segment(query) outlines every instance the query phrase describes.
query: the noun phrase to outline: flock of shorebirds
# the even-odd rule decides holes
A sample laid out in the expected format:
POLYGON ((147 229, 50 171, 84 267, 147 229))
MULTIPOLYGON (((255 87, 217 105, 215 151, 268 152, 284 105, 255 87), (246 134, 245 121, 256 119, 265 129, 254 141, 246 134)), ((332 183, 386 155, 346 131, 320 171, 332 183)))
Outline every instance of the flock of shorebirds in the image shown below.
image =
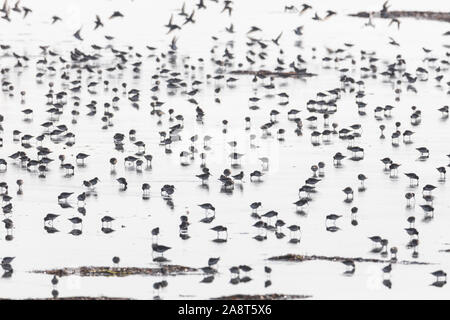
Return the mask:
MULTIPOLYGON (((88 165, 96 155, 81 151, 72 156, 71 147, 77 144, 78 119, 84 117, 96 118, 100 130, 113 131, 114 117, 121 107, 131 106, 138 108, 145 93, 120 79, 127 72, 138 79, 145 63, 154 64, 155 70, 148 87, 151 96, 150 113, 165 130, 154 132, 167 157, 171 157, 173 146, 182 141, 190 141, 190 147, 179 154, 181 166, 200 165, 194 175, 202 186, 207 186, 215 175, 221 183, 221 192, 230 193, 247 179, 250 183, 266 183, 264 175, 269 170, 270 156, 259 158, 261 168, 244 168, 240 161, 245 154, 238 152, 238 141, 229 141, 230 152, 227 156, 230 166, 221 173, 211 172, 208 166, 208 153, 215 148, 210 142, 215 136, 187 136, 183 131, 186 114, 160 99, 160 93, 185 98, 193 108, 192 116, 200 128, 208 114, 208 107, 199 105, 196 96, 213 89, 215 102, 221 104, 221 94, 227 89, 232 90, 242 74, 229 72, 240 69, 244 75, 252 77, 252 87, 248 97, 248 113, 241 130, 255 140, 254 128, 264 137, 272 137, 281 142, 290 134, 300 138, 309 133, 312 145, 326 145, 337 139, 347 144, 347 150, 333 154, 311 167, 311 174, 299 188, 293 206, 297 212, 305 211, 318 192, 316 187, 324 177, 327 165, 346 170, 343 161, 360 161, 364 159, 364 147, 357 142, 363 133, 363 126, 357 123, 341 129, 332 117, 338 110, 342 95, 353 95, 359 116, 363 116, 372 111, 376 120, 380 122, 380 139, 390 138, 393 146, 414 143, 414 127, 422 124, 421 109, 411 106, 410 128, 399 121, 395 122, 395 131, 388 133, 385 120, 393 118, 394 105, 370 107, 364 102, 366 78, 379 78, 392 84, 394 97, 398 100, 404 91, 417 92, 416 82, 431 81, 450 91, 448 72, 450 52, 443 57, 434 56, 431 49, 423 48, 423 66, 408 72, 406 60, 401 55, 384 65, 374 52, 361 50, 359 59, 348 51, 355 45, 348 43, 322 57, 322 65, 328 69, 336 68, 338 79, 335 87, 319 92, 307 102, 305 109, 285 109, 289 104, 289 95, 279 90, 279 79, 321 76, 308 72, 310 60, 299 47, 296 57, 287 56, 282 44, 283 30, 274 38, 264 39, 262 27, 253 26, 247 31, 246 56, 237 56, 233 51, 233 42, 222 43, 217 35, 212 37, 214 44, 207 56, 194 61, 180 58, 176 34, 183 28, 197 22, 199 12, 221 7, 219 12, 228 16, 231 22, 225 29, 226 34, 237 33, 232 22, 234 6, 233 1, 200 0, 189 7, 185 4, 170 16, 166 28, 171 37, 168 48, 147 46, 148 53, 140 53, 131 46, 121 49, 114 46, 114 36, 105 35, 107 46, 92 44, 90 50, 85 51, 75 45, 67 55, 56 48, 41 45, 38 57, 19 54, 19 48, 4 43, 0 45, 2 57, 15 60, 14 66, 2 65, 0 77, 4 103, 13 104, 24 116, 19 128, 11 128, 0 107, 0 187, 6 241, 14 240, 14 201, 24 201, 19 195, 26 195, 27 179, 31 174, 43 179, 62 171, 69 178, 88 165), (35 89, 42 93, 43 103, 27 100, 27 90, 11 79, 20 77, 23 71, 36 67, 35 89), (270 110, 265 123, 254 123, 251 112, 262 108, 259 103, 269 95, 279 97, 279 108, 270 110), (11 165, 21 170, 15 187, 1 180, 11 165), (29 135, 30 128, 36 128, 33 118, 36 113, 46 113, 47 122, 40 123, 40 135, 29 135), (217 72, 196 78, 197 72, 209 62, 217 72), (277 61, 272 71, 259 71, 270 57, 277 61), (281 128, 278 118, 285 115, 293 127, 281 128), (1 148, 15 143, 16 152, 6 155, 1 148), (52 148, 64 144, 66 152, 54 156, 52 148), (62 117, 70 113, 71 123, 63 123, 62 117), (361 68, 355 70, 341 66, 347 63, 361 68), (92 99, 88 104, 83 104, 82 96, 92 99), (114 56, 110 61, 101 57, 108 54, 114 56), (107 100, 102 104, 100 97, 103 93, 107 100), (13 196, 13 187, 19 196, 13 196)), ((63 210, 59 213, 42 213, 45 231, 50 234, 60 232, 53 224, 59 219, 68 219, 72 224, 71 236, 83 235, 83 217, 89 214, 86 209, 88 198, 103 181, 97 176, 83 181, 84 191, 78 194, 71 190, 70 183, 55 199, 63 210)), ((110 174, 116 174, 116 166, 123 165, 138 172, 152 167, 153 157, 145 140, 140 140, 138 131, 130 127, 129 132, 111 132, 111 145, 114 152, 123 152, 123 158, 109 157, 110 174)), ((262 202, 249 203, 249 213, 254 219, 255 241, 265 241, 271 233, 278 239, 289 238, 289 243, 301 243, 301 225, 286 223, 277 211, 261 212, 262 202)), ((139 186, 131 184, 125 175, 116 179, 118 188, 124 192, 129 188, 141 188, 143 201, 151 198, 150 188, 160 188, 160 195, 173 210, 176 194, 176 185, 168 183, 160 186, 147 182, 139 186)), ((420 188, 424 203, 420 205, 429 221, 434 217, 433 190, 438 187, 431 184, 419 185, 420 173, 404 172, 411 189, 420 188)), ((389 247, 389 240, 382 237, 368 235, 374 246, 373 251, 386 261, 381 274, 389 275, 397 258, 398 247, 389 247)), ((198 203, 206 216, 199 223, 211 224, 210 230, 215 233, 214 242, 226 244, 228 240, 228 226, 214 224, 216 209, 212 203, 198 203)), ((339 13, 331 10, 318 14, 310 4, 284 6, 284 14, 294 14, 323 23, 339 13)), ((26 19, 33 14, 33 9, 22 5, 20 0, 10 6, 6 0, 0 10, 2 23, 14 24, 17 19, 26 19)), ((116 11, 105 17, 95 16, 91 30, 79 28, 72 36, 81 43, 88 32, 98 32, 111 20, 127 18, 122 12, 116 11)), ((149 230, 154 261, 161 263, 168 261, 163 254, 171 248, 158 242, 159 226, 149 230)), ((414 216, 407 218, 405 231, 411 237, 407 247, 412 249, 412 258, 418 257, 419 235, 414 216)), ((229 268, 232 285, 250 281, 251 265, 238 265, 229 268)), ((205 275, 202 283, 212 283, 215 278, 220 257, 214 257, 201 269, 205 275)), ((392 179, 398 177, 401 164, 386 156, 380 164, 392 179)), ((186 241, 190 238, 188 231, 191 222, 188 211, 180 216, 179 236, 186 241)), ((342 215, 331 213, 325 216, 327 232, 336 232, 340 230, 336 223, 342 215)), ((102 233, 113 233, 114 217, 106 215, 101 218, 102 233)), ((5 277, 11 277, 13 257, 4 257, 1 263, 5 277)), ((436 280, 433 285, 441 288, 446 282, 446 272, 439 270, 432 273, 436 280)), ((417 146, 418 158, 426 163, 431 151, 426 146, 417 146)), ((408 207, 415 206, 417 192, 407 192, 405 196, 408 207)), ((436 168, 440 183, 444 183, 448 164, 436 168)), ((355 273, 355 260, 343 260, 348 275, 355 273)), ((353 201, 354 191, 351 186, 342 190, 348 203, 353 201)), ((435 111, 445 120, 449 115, 449 108, 446 104, 435 111)), ((356 176, 360 184, 359 192, 365 191, 366 174, 356 176)), ((358 207, 351 207, 352 225, 357 226, 358 207)), ((52 279, 54 297, 58 296, 58 279, 55 275, 52 279)), ((154 283, 157 292, 169 284, 165 280, 154 283)), ((55 14, 48 22, 57 26, 63 19, 55 14)), ((219 124, 224 135, 228 132, 228 119, 219 124)), ((292 31, 300 39, 303 35, 303 27, 299 26, 292 31)), ((392 287, 391 278, 384 276, 383 285, 392 287)), ((389 43, 394 49, 401 44, 389 37, 389 43)), ((363 26, 375 27, 371 16, 363 26)), ((400 20, 394 19, 388 23, 400 27, 400 20)), ((386 1, 380 11, 387 13, 389 7, 386 1)), ((115 256, 112 263, 117 266, 121 258, 115 256)), ((265 265, 264 270, 269 277, 272 269, 265 265)), ((272 285, 269 278, 265 280, 265 287, 272 285)))

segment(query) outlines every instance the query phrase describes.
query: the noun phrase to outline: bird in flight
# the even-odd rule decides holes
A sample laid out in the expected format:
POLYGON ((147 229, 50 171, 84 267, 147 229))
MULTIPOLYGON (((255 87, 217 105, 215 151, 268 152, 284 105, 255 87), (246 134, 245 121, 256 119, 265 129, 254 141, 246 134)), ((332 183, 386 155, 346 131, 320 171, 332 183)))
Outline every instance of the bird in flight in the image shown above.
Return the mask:
POLYGON ((180 11, 179 15, 184 16, 186 16, 187 18, 187 13, 185 11, 185 4, 184 2, 180 11))
POLYGON ((304 26, 299 26, 293 30, 296 35, 300 36, 304 33, 302 31, 303 27, 304 26))
POLYGON ((399 20, 395 18, 394 18, 389 22, 389 26, 390 26, 395 23, 397 24, 397 28, 400 29, 400 20, 399 20))
POLYGON ((229 5, 233 2, 229 0, 225 0, 224 3, 225 5, 222 11, 220 12, 228 11, 228 15, 231 16, 233 8, 229 5))
POLYGON ((380 12, 380 13, 382 17, 386 16, 388 9, 390 6, 388 4, 389 1, 385 1, 380 12))
POLYGON ((193 17, 195 13, 195 10, 193 10, 191 14, 192 15, 187 16, 185 22, 182 24, 184 25, 190 22, 191 23, 195 23, 195 19, 194 21, 193 17))
POLYGON ((337 14, 336 12, 331 10, 327 10, 327 13, 325 17, 323 18, 326 19, 332 16, 337 14))
POLYGON ((204 4, 204 0, 200 0, 198 4, 196 4, 197 8, 200 9, 206 9, 206 6, 204 4))
POLYGON ((316 12, 314 16, 312 19, 318 21, 322 20, 318 15, 316 12))
POLYGON ((83 39, 80 34, 81 32, 81 28, 77 30, 73 35, 75 38, 81 41, 83 41, 83 39))
POLYGON ((178 38, 174 37, 171 42, 170 46, 171 50, 175 51, 177 50, 176 41, 177 43, 177 39, 178 38))
POLYGON ((29 8, 27 7, 23 7, 21 8, 25 11, 24 12, 23 18, 26 18, 28 14, 32 12, 33 11, 29 8))
POLYGON ((95 30, 101 26, 102 27, 104 26, 99 16, 97 15, 96 14, 95 26, 94 30, 95 30))
POLYGON ((225 28, 227 32, 232 33, 234 33, 234 27, 232 23, 231 22, 230 26, 225 28))
POLYGON ((167 34, 177 29, 182 29, 177 25, 172 23, 173 19, 173 15, 172 14, 168 24, 164 26, 170 29, 169 30, 167 33, 167 34))
POLYGON ((53 16, 52 19, 52 24, 53 24, 59 21, 63 21, 62 20, 61 18, 57 16, 53 16))
POLYGON ((275 39, 272 39, 272 42, 276 45, 278 46, 279 45, 278 41, 279 41, 283 33, 282 31, 275 39))
POLYGON ((302 11, 301 9, 300 14, 302 14, 309 9, 313 9, 311 8, 313 7, 305 3, 303 4, 302 5, 302 11))
POLYGON ((389 44, 390 44, 394 46, 399 46, 401 45, 397 42, 391 37, 389 37, 390 40, 389 44))

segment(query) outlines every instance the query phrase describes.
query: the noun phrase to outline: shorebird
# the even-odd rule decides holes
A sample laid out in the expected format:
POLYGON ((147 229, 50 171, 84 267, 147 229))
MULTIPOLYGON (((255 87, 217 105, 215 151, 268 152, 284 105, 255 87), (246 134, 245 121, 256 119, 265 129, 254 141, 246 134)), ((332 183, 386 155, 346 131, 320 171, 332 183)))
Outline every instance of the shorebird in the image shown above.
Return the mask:
POLYGON ((337 219, 341 218, 342 216, 343 215, 330 214, 326 216, 326 221, 332 221, 333 225, 335 225, 337 219))
POLYGON ((345 200, 346 202, 350 202, 353 201, 353 195, 354 193, 352 188, 351 187, 347 187, 342 190, 346 195, 346 199, 345 200), (351 195, 351 198, 348 197, 351 195))
POLYGON ((415 195, 416 194, 412 193, 409 192, 405 194, 405 198, 407 199, 407 207, 410 207, 411 206, 411 202, 415 203, 415 195))
POLYGON ((386 274, 387 276, 388 274, 389 278, 392 270, 392 264, 388 264, 388 265, 382 268, 383 274, 383 278, 386 274))
POLYGON ((417 151, 419 151, 421 159, 422 158, 429 158, 430 154, 429 149, 425 147, 419 147, 421 148, 416 148, 417 151))
POLYGON ((447 281, 447 273, 442 270, 438 270, 431 273, 431 274, 436 277, 436 281, 442 281, 442 280, 439 279, 443 278, 445 279, 443 281, 447 281))
POLYGON ((437 170, 440 174, 440 178, 441 180, 445 180, 446 176, 446 168, 444 167, 438 167, 437 170))
POLYGON ((361 186, 360 189, 364 190, 365 188, 364 181, 368 179, 367 178, 364 174, 359 174, 357 178, 359 178, 357 179, 361 182, 361 186))
POLYGON ((300 210, 303 210, 303 207, 306 205, 308 205, 309 199, 307 198, 302 198, 293 203, 294 205, 295 203, 296 209, 297 211, 300 207, 300 210))
POLYGON ((126 190, 127 188, 127 184, 128 186, 127 180, 123 177, 121 177, 117 179, 117 183, 118 181, 119 183, 122 187, 123 190, 126 190))
POLYGON ((283 33, 282 31, 275 39, 272 39, 272 42, 277 46, 279 46, 279 41, 283 33))
POLYGON ((227 227, 221 226, 223 225, 219 225, 212 228, 210 229, 217 233, 217 238, 215 240, 222 242, 226 242, 228 238, 228 231, 227 227), (224 231, 226 236, 225 239, 220 238, 220 234, 223 233, 224 231))
POLYGON ((215 216, 215 208, 212 204, 208 203, 204 203, 204 204, 197 205, 200 207, 205 210, 205 214, 207 214, 209 210, 213 211, 213 212, 215 216))
POLYGON ((419 176, 417 174, 413 173, 405 173, 405 174, 410 180, 410 186, 418 186, 419 184, 419 176), (416 181, 415 182, 415 183, 412 182, 416 181))
POLYGON ((67 219, 71 222, 72 222, 74 229, 76 225, 80 224, 82 227, 82 219, 78 217, 75 217, 67 219))
POLYGON ((148 197, 150 192, 150 184, 146 183, 144 183, 141 188, 143 192, 143 197, 148 197))
POLYGON ((167 246, 156 244, 152 244, 152 254, 153 252, 160 253, 162 258, 163 256, 164 258, 164 252, 172 248, 167 246))
POLYGON ((48 222, 49 222, 49 225, 53 226, 53 222, 56 218, 60 216, 60 215, 49 213, 44 217, 44 224, 48 222))
POLYGON ((58 198, 58 202, 67 202, 67 199, 74 193, 72 192, 63 192, 59 194, 58 198))
MULTIPOLYGON (((293 238, 292 233, 294 233, 294 235, 297 235, 298 232, 300 235, 301 227, 297 225, 292 225, 287 228, 290 230, 291 239, 293 238)), ((298 238, 300 237, 298 234, 298 238)))
POLYGON ((118 267, 120 260, 121 259, 117 256, 114 256, 112 259, 112 261, 116 268, 117 267, 118 267))
POLYGON ((422 190, 422 194, 424 195, 425 194, 431 195, 431 193, 435 188, 436 190, 436 187, 430 184, 428 184, 424 186, 422 190))
POLYGON ((54 275, 51 281, 52 284, 54 288, 56 287, 59 282, 58 277, 57 279, 56 275, 54 275))
POLYGON ((333 158, 333 162, 335 166, 339 166, 341 165, 341 161, 347 157, 343 155, 339 152, 335 154, 333 158))
POLYGON ((261 171, 256 170, 250 173, 250 181, 253 181, 252 178, 255 177, 257 178, 257 181, 261 181, 260 179, 263 175, 263 173, 259 172, 261 171))
POLYGON ((210 267, 216 265, 218 265, 216 264, 220 261, 220 257, 215 258, 213 257, 211 258, 209 258, 208 261, 208 266, 210 267))
POLYGON ((81 41, 85 40, 81 37, 81 28, 77 30, 73 35, 75 38, 81 41))
MULTIPOLYGON (((209 170, 204 171, 202 174, 196 175, 197 179, 198 178, 202 181, 202 185, 204 185, 207 181, 211 175, 209 171, 209 170)), ((203 168, 206 169, 208 168, 203 168)))
POLYGON ((78 153, 76 156, 77 164, 80 159, 82 165, 86 164, 85 163, 85 159, 89 157, 89 155, 84 153, 78 153))
POLYGON ((262 205, 261 202, 254 202, 250 204, 250 208, 252 209, 252 213, 257 214, 257 212, 258 208, 262 205))
POLYGON ((391 163, 389 166, 390 177, 392 178, 396 178, 398 174, 398 168, 402 165, 395 163, 391 163))
POLYGON ((351 275, 355 273, 356 267, 354 261, 350 259, 346 259, 341 262, 347 267, 347 270, 343 273, 347 275, 351 275))
POLYGON ((101 218, 102 226, 103 227, 105 223, 107 227, 111 227, 112 221, 116 220, 112 217, 107 215, 101 218))

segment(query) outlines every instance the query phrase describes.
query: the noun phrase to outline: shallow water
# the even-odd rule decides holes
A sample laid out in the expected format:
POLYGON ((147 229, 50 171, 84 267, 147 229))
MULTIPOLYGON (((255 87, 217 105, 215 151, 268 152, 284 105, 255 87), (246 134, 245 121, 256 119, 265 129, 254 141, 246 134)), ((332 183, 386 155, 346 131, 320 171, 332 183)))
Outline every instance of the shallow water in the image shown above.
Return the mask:
MULTIPOLYGON (((54 159, 44 179, 21 168, 8 158, 8 171, 0 173, 0 180, 8 183, 13 200, 14 240, 5 242, 5 230, 1 229, 0 256, 15 256, 13 277, 0 280, 0 298, 49 298, 51 290, 50 277, 29 271, 64 267, 112 265, 112 256, 121 257, 120 266, 158 266, 152 260, 150 229, 160 227, 159 243, 172 247, 165 255, 171 263, 193 267, 205 266, 209 257, 220 256, 218 275, 212 284, 202 284, 200 275, 168 276, 169 286, 159 293, 163 299, 209 298, 234 294, 282 293, 311 295, 318 299, 448 298, 448 289, 429 286, 435 279, 429 272, 449 269, 449 254, 438 251, 449 248, 448 183, 440 182, 437 166, 447 166, 449 124, 436 109, 448 103, 448 69, 443 72, 442 87, 436 87, 435 72, 430 69, 430 81, 416 83, 417 94, 407 91, 404 83, 400 101, 395 101, 394 86, 379 75, 376 79, 365 79, 366 116, 359 116, 353 94, 344 93, 330 122, 339 122, 339 129, 360 122, 364 132, 354 143, 365 149, 365 159, 357 162, 344 159, 342 168, 333 167, 332 156, 338 151, 350 157, 346 142, 334 136, 330 144, 312 145, 306 119, 310 114, 306 108, 306 101, 316 98, 317 92, 339 87, 339 74, 334 65, 327 69, 321 60, 326 54, 326 48, 342 48, 344 43, 354 43, 350 51, 358 62, 354 67, 346 60, 338 68, 350 67, 350 75, 359 80, 360 50, 377 51, 379 73, 400 53, 407 62, 407 70, 413 74, 418 66, 424 66, 422 46, 433 50, 431 55, 445 60, 447 23, 403 19, 400 31, 383 20, 374 20, 375 29, 363 27, 365 20, 347 17, 347 13, 363 10, 379 10, 380 1, 322 1, 312 4, 320 16, 330 7, 339 14, 319 24, 311 19, 311 10, 302 16, 283 12, 284 4, 274 1, 235 1, 232 19, 220 13, 221 5, 207 3, 210 9, 196 13, 197 23, 179 32, 177 71, 182 71, 182 59, 197 66, 197 57, 205 57, 204 68, 179 77, 206 81, 195 98, 206 114, 202 126, 195 121, 195 105, 188 103, 185 95, 171 95, 164 88, 156 95, 163 101, 161 123, 150 112, 152 77, 157 66, 152 57, 144 58, 139 79, 134 78, 130 67, 120 74, 102 75, 113 87, 127 81, 128 87, 142 90, 138 109, 132 107, 126 96, 120 94, 119 109, 114 111, 113 126, 103 131, 101 119, 102 105, 114 96, 111 90, 104 92, 99 84, 97 95, 82 91, 77 123, 72 123, 70 95, 59 122, 76 135, 76 144, 70 147, 45 140, 43 145, 50 148, 54 159), (238 62, 245 60, 245 33, 253 24, 262 27, 262 39, 270 39, 284 31, 280 41, 286 65, 300 53, 307 62, 308 71, 320 75, 303 81, 296 79, 275 79, 274 97, 266 96, 267 90, 258 87, 259 110, 250 111, 248 98, 253 96, 252 76, 233 76, 239 79, 233 88, 205 77, 216 70, 209 61, 213 35, 218 35, 216 58, 220 57, 227 42, 234 40, 234 53, 238 62), (345 266, 339 262, 313 261, 299 263, 266 261, 270 257, 289 253, 333 256, 379 258, 379 254, 370 253, 372 246, 368 236, 380 235, 399 248, 398 259, 428 262, 434 265, 393 265, 391 290, 382 285, 384 264, 357 263, 354 276, 344 276, 345 266), (288 237, 279 240, 269 231, 267 241, 259 242, 252 238, 257 234, 249 205, 256 200, 262 202, 261 214, 274 209, 288 225, 297 224, 302 228, 300 244, 289 244, 289 230, 283 228, 288 237), (153 155, 152 168, 139 172, 123 165, 123 157, 137 153, 137 148, 126 137, 125 152, 113 150, 113 135, 118 132, 127 134, 130 129, 137 130, 137 139, 146 142, 146 152, 153 155), (189 136, 199 135, 196 147, 202 151, 202 137, 212 135, 206 162, 212 173, 208 189, 203 188, 195 175, 201 172, 198 153, 190 166, 180 166, 179 152, 189 149, 189 136), (310 166, 325 161, 325 174, 305 214, 297 214, 293 202, 298 199, 298 189, 311 174, 310 166), (229 194, 221 192, 218 177, 230 165, 226 155, 232 151, 227 142, 238 141, 236 151, 244 154, 240 169, 233 169, 233 174, 245 171, 244 183, 229 194), (72 236, 70 217, 78 216, 75 196, 85 190, 81 183, 96 176, 100 179, 95 195, 87 197, 82 236, 72 236), (171 156, 159 144, 159 131, 167 131, 170 125, 167 112, 170 107, 185 117, 182 141, 173 144, 171 156), (416 227, 420 233, 419 257, 415 260, 407 248, 406 217, 416 215, 416 227), (427 183, 439 186, 433 191, 435 216, 430 222, 423 221, 421 189, 427 183), (78 151, 90 154, 84 167, 76 167, 74 176, 66 177, 57 160, 58 154, 65 154, 68 162, 74 163, 78 151), (402 123, 400 130, 414 130, 413 144, 394 147, 389 139, 397 120, 402 123), (242 264, 251 265, 250 282, 231 285, 228 267, 242 264), (248 173, 262 169, 258 157, 270 157, 269 169, 260 183, 250 182, 248 173), (398 179, 391 179, 379 160, 387 156, 401 164, 398 179), (205 212, 196 205, 210 201, 216 208, 216 218, 212 224, 199 223, 205 212), (305 127, 302 136, 295 135, 295 123, 287 120, 287 111, 298 108, 305 127), (280 112, 271 136, 265 137, 259 127, 268 121, 272 108, 280 112), (175 184, 174 209, 169 208, 159 191, 164 184, 175 184), (213 243, 215 232, 208 229, 220 224, 228 227, 229 240, 224 244, 213 243), (189 212, 189 241, 178 238, 179 216, 189 212), (60 233, 47 234, 41 220, 49 212, 60 214, 53 224, 60 233), (344 215, 336 224, 341 230, 333 233, 325 229, 325 216, 331 213, 344 215), (391 118, 374 119, 373 108, 388 104, 395 106, 391 118), (76 193, 68 201, 74 208, 62 209, 57 202, 57 196, 64 191, 76 193), (105 215, 114 216, 113 233, 104 235, 100 219, 105 215), (413 104, 423 112, 421 125, 412 127, 409 120, 413 104), (421 178, 419 187, 411 188, 403 172, 417 172, 421 178), (415 148, 425 146, 431 151, 429 160, 419 162, 415 148), (272 267, 272 286, 264 289, 264 264, 272 267), (343 189, 349 185, 355 190, 354 203, 345 203, 343 189), (415 208, 406 208, 405 192, 416 192, 415 208), (141 187, 145 181, 151 185, 151 198, 143 201, 141 187), (97 99, 97 114, 89 118, 86 104, 97 99), (289 94, 289 104, 281 107, 276 94, 283 91, 289 94), (358 206, 358 226, 351 226, 350 208, 358 206), (366 192, 358 192, 360 172, 367 176, 366 192), (24 179, 24 195, 16 195, 15 180, 24 179), (129 189, 120 192, 116 178, 125 176, 129 189), (286 128, 285 142, 276 140, 277 128, 286 128), (115 174, 110 174, 110 157, 119 159, 115 174), (291 30, 304 24, 304 36, 297 38, 291 30), (244 131, 245 116, 252 117, 252 131, 244 131), (386 124, 386 139, 379 140, 379 124, 386 124), (232 36, 223 30, 232 21, 237 32, 232 36), (220 104, 214 103, 216 86, 221 86, 220 104), (400 48, 389 46, 388 35, 401 44, 400 48), (228 133, 222 133, 222 119, 229 120, 228 133), (250 147, 249 133, 256 134, 255 148, 250 147), (293 46, 300 39, 301 47, 293 46), (317 48, 314 60, 312 48, 317 48)), ((173 37, 162 27, 183 1, 156 1, 152 7, 145 1, 66 1, 43 0, 24 21, 0 22, 0 43, 10 44, 14 52, 38 57, 40 45, 48 45, 66 58, 74 46, 87 51, 93 42, 105 47, 104 33, 115 36, 114 47, 124 49, 129 45, 146 56, 146 44, 165 50, 173 37), (97 32, 90 31, 96 13, 105 16, 105 29, 97 32), (117 8, 125 14, 125 19, 106 21, 106 17, 117 8), (50 17, 57 13, 65 20, 58 27, 49 25, 50 17), (85 40, 81 44, 70 35, 81 26, 85 40)), ((35 83, 36 66, 34 57, 20 75, 13 71, 8 79, 15 86, 14 95, 0 94, 0 113, 5 117, 1 159, 23 148, 11 137, 14 129, 36 136, 44 131, 40 124, 48 120, 46 97, 49 81, 55 81, 55 90, 62 90, 59 77, 46 76, 42 84, 35 83), (21 109, 34 109, 33 121, 24 121, 21 109), (26 103, 20 104, 20 90, 26 90, 26 103)), ((161 277, 130 276, 122 278, 84 277, 62 278, 58 288, 61 296, 102 296, 150 299, 157 294, 151 285, 161 277)), ((420 2, 412 0, 405 9, 449 11, 447 1, 420 2)), ((278 55, 270 45, 269 56, 265 69, 274 69, 278 55)), ((14 58, 2 57, 2 67, 15 65, 14 58)), ((318 130, 323 131, 323 120, 319 114, 318 130)), ((191 11, 193 1, 186 1, 187 11, 191 11)), ((101 62, 107 65, 111 58, 106 55, 101 62)), ((26 149, 27 154, 35 154, 35 149, 26 149)))

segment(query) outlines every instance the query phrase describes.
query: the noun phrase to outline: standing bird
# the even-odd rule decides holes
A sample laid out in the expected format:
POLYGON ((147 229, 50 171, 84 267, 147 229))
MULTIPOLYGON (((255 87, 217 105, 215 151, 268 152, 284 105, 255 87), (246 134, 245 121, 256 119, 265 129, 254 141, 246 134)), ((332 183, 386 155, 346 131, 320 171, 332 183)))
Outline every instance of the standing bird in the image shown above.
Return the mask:
POLYGON ((220 258, 218 257, 216 258, 209 258, 208 261, 208 266, 210 267, 217 264, 219 262, 220 258))
POLYGON ((119 261, 120 263, 120 258, 118 256, 114 256, 112 259, 113 262, 116 267, 118 267, 119 261))
POLYGON ((54 288, 55 288, 59 281, 56 276, 57 275, 54 275, 51 281, 52 284, 54 288))
POLYGON ((112 12, 114 13, 108 18, 111 19, 119 17, 124 17, 124 16, 121 12, 117 11, 112 12))

